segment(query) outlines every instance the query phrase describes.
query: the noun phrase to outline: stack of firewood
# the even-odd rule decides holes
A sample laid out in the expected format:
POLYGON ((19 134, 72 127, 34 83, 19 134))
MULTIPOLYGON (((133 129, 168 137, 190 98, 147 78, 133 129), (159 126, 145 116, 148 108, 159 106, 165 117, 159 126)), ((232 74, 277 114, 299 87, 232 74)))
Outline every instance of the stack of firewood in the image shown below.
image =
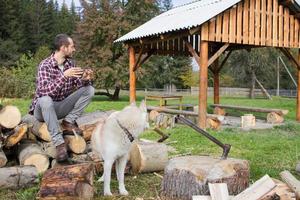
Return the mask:
MULTIPOLYGON (((56 150, 51 140, 46 124, 38 121, 31 115, 26 115, 22 117, 18 107, 7 105, 9 106, 0 106, 0 181, 0 187, 5 188, 21 188, 37 182, 38 173, 42 173, 55 165, 56 150)), ((71 157, 78 162, 100 161, 91 151, 90 142, 91 136, 94 129, 98 124, 104 124, 106 118, 112 112, 103 112, 97 111, 97 112, 86 114, 79 118, 77 121, 78 126, 83 130, 83 135, 65 135, 64 138, 67 144, 71 157)))

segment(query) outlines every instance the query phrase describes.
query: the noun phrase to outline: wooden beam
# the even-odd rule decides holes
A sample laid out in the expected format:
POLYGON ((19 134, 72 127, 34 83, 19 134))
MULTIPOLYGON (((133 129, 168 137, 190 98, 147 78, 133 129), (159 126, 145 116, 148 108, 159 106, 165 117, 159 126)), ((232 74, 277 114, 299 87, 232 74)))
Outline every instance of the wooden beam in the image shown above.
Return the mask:
POLYGON ((192 56, 193 56, 197 63, 199 67, 201 66, 200 59, 200 58, 197 54, 197 53, 191 44, 186 40, 184 40, 185 44, 188 49, 188 50, 192 56))
POLYGON ((215 66, 214 67, 213 73, 214 79, 214 104, 219 104, 220 102, 219 91, 220 85, 219 76, 220 78, 219 68, 218 64, 219 66, 218 58, 214 63, 215 66))
POLYGON ((197 33, 200 33, 201 28, 200 27, 200 26, 193 28, 189 30, 190 35, 193 35, 197 33))
POLYGON ((289 60, 293 62, 291 63, 294 63, 298 70, 300 70, 300 66, 299 61, 296 60, 290 51, 286 48, 279 48, 286 57, 288 57, 289 60))
POLYGON ((141 45, 141 47, 136 61, 133 68, 133 71, 136 71, 137 68, 143 54, 144 46, 145 45, 141 45))
MULTIPOLYGON (((297 104, 296 119, 299 123, 300 121, 300 71, 299 67, 297 72, 298 76, 298 80, 297 93, 297 104)), ((300 49, 298 49, 298 60, 300 63, 300 49)))
POLYGON ((150 50, 149 53, 148 51, 146 56, 142 58, 143 59, 138 62, 140 63, 136 62, 138 64, 134 66, 133 70, 134 72, 147 60, 152 56, 155 51, 156 50, 150 50))
POLYGON ((199 127, 205 129, 206 127, 207 104, 207 91, 208 71, 208 42, 206 41, 201 41, 200 44, 200 52, 199 79, 199 102, 198 119, 198 123, 199 127))
POLYGON ((208 60, 208 68, 223 52, 229 47, 229 43, 225 43, 212 57, 208 60))
POLYGON ((129 46, 129 76, 130 90, 129 88, 130 92, 130 103, 135 102, 136 100, 136 76, 133 70, 133 68, 135 64, 135 51, 133 46, 129 46))
POLYGON ((223 67, 228 59, 232 52, 233 51, 229 51, 225 58, 224 58, 222 62, 218 68, 217 71, 220 72, 223 67))

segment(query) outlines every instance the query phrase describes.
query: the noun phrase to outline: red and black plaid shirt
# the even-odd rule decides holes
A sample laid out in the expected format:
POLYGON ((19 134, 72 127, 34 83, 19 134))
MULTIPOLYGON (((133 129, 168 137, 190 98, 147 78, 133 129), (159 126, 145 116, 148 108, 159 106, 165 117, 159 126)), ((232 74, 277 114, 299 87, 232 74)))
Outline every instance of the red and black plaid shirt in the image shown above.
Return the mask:
MULTIPOLYGON (((57 62, 54 58, 54 54, 53 54, 41 62, 39 66, 37 75, 36 84, 36 91, 35 96, 30 107, 29 112, 32 115, 38 98, 44 96, 48 96, 52 97, 53 101, 60 101, 64 99, 70 95, 75 90, 83 86, 91 84, 91 81, 84 81, 79 78, 71 77, 72 78, 65 77, 59 67, 57 62)), ((68 59, 63 63, 64 67, 64 71, 70 68, 75 67, 72 61, 68 59)))

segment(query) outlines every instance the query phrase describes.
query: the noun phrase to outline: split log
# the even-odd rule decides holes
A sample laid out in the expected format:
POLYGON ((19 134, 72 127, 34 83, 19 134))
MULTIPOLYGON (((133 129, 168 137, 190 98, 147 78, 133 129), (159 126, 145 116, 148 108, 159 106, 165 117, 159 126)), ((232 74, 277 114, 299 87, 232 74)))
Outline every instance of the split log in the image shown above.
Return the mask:
POLYGON ((27 141, 25 141, 19 145, 18 154, 19 163, 22 165, 34 165, 37 169, 39 173, 45 172, 48 169, 49 165, 49 159, 47 155, 43 153, 42 149, 41 148, 38 144, 27 141))
POLYGON ((23 138, 27 131, 28 127, 28 125, 24 123, 19 125, 15 128, 14 129, 14 134, 11 135, 6 139, 5 144, 4 146, 8 148, 13 146, 15 145, 23 138))
POLYGON ((213 119, 209 118, 207 118, 206 123, 206 127, 211 129, 218 130, 221 128, 221 122, 218 120, 213 119))
POLYGON ((9 106, 4 106, 0 111, 0 126, 4 127, 9 129, 14 128, 21 122, 21 114, 18 108, 14 106, 8 105, 9 106))
POLYGON ((97 112, 83 114, 83 115, 76 120, 76 122, 78 126, 82 131, 83 129, 83 138, 87 141, 89 141, 94 130, 98 124, 104 124, 106 119, 113 111, 109 111, 105 112, 101 111, 95 111, 97 112))
POLYGON ((69 151, 74 152, 74 153, 79 154, 83 153, 86 149, 86 143, 84 139, 83 138, 83 137, 76 135, 65 135, 64 138, 69 150, 69 151))
POLYGON ((158 113, 160 114, 156 117, 155 126, 155 127, 160 128, 165 128, 165 129, 169 128, 173 128, 175 125, 175 117, 173 115, 162 113, 158 113))
POLYGON ((272 200, 276 199, 285 200, 296 200, 296 196, 294 192, 291 190, 287 184, 279 180, 273 178, 271 179, 275 182, 276 186, 274 189, 259 199, 260 200, 272 200))
POLYGON ((39 193, 38 195, 40 200, 61 199, 91 199, 94 193, 93 184, 93 179, 94 175, 93 164, 77 164, 79 165, 60 166, 46 171, 42 179, 39 193))
POLYGON ((228 189, 230 195, 235 195, 241 192, 249 186, 249 175, 250 171, 248 162, 249 161, 229 158, 225 160, 216 159, 211 157, 201 156, 188 156, 184 157, 178 157, 171 159, 166 167, 165 166, 164 176, 161 187, 161 196, 164 198, 178 199, 183 200, 192 199, 193 195, 209 195, 208 183, 227 183, 228 189))
POLYGON ((232 200, 249 200, 258 199, 262 197, 273 189, 274 189, 276 185, 275 184, 273 180, 267 175, 266 175, 257 181, 252 185, 241 193, 234 197, 232 200))
POLYGON ((0 168, 0 188, 15 189, 27 188, 37 183, 38 183, 38 172, 35 166, 16 166, 12 167, 0 168))
POLYGON ((300 199, 300 181, 299 181, 288 171, 284 171, 280 173, 280 175, 283 181, 295 192, 297 199, 300 199))
POLYGON ((43 140, 49 142, 51 141, 51 137, 48 131, 46 123, 38 121, 33 115, 26 114, 22 119, 23 122, 28 124, 30 128, 30 129, 34 135, 43 140))
POLYGON ((284 119, 283 116, 278 114, 279 113, 272 112, 270 113, 268 113, 267 116, 267 122, 270 123, 274 124, 281 123, 285 120, 284 119))
MULTIPOLYGON (((7 161, 7 158, 5 154, 1 148, 0 151, 0 168, 6 165, 7 161)), ((1 176, 0 178, 1 180, 1 176)))
POLYGON ((217 183, 213 184, 209 183, 209 189, 211 197, 212 200, 228 200, 229 198, 228 189, 226 184, 224 183, 217 183))
POLYGON ((225 116, 226 114, 225 110, 219 107, 215 107, 214 110, 214 114, 219 115, 225 116))
POLYGON ((168 150, 167 145, 163 144, 164 143, 148 142, 137 142, 132 145, 132 147, 130 151, 130 162, 132 166, 132 171, 135 173, 151 172, 160 171, 164 170, 164 167, 167 165, 168 161, 168 150))

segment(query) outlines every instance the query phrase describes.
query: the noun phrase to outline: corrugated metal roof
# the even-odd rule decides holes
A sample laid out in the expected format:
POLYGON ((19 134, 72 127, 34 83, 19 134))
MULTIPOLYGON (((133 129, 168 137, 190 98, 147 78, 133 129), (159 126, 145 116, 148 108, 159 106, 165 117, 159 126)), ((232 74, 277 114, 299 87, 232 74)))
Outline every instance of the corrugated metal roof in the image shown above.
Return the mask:
POLYGON ((200 25, 232 6, 241 1, 242 0, 201 0, 195 2, 174 8, 157 16, 153 18, 149 21, 130 32, 116 40, 115 42, 122 42, 141 38, 165 33, 185 29, 189 29, 200 25))

